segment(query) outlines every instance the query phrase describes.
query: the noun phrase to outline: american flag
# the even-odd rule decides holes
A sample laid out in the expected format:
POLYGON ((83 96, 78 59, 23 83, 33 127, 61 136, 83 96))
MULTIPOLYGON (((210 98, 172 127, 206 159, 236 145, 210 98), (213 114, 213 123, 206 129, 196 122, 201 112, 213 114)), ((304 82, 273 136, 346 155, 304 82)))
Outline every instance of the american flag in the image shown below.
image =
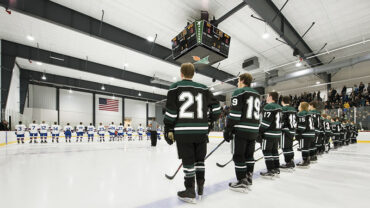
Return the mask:
POLYGON ((106 111, 118 112, 119 110, 119 100, 103 98, 99 98, 99 110, 106 111))

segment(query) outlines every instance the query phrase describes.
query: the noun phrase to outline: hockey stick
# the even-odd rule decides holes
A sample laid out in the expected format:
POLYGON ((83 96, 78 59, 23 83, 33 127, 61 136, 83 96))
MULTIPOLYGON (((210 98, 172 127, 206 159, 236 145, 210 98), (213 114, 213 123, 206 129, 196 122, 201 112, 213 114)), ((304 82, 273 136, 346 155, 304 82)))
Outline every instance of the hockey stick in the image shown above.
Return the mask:
MULTIPOLYGON (((170 180, 172 180, 177 174, 183 165, 182 162, 176 171, 172 176, 170 176, 166 174, 165 175, 166 178, 170 180)), ((224 140, 216 146, 205 158, 205 160, 217 150, 226 140, 224 140)))
MULTIPOLYGON (((233 158, 231 158, 228 162, 224 164, 216 163, 217 166, 221 168, 225 167, 226 166, 231 162, 233 161, 233 158)), ((256 149, 255 152, 261 149, 261 147, 260 147, 256 149)))
MULTIPOLYGON (((254 162, 257 162, 265 157, 263 156, 259 158, 254 162)), ((299 143, 294 144, 292 148, 298 145, 300 143, 298 142, 299 143)), ((282 152, 280 153, 278 154, 280 155, 284 153, 282 152)))

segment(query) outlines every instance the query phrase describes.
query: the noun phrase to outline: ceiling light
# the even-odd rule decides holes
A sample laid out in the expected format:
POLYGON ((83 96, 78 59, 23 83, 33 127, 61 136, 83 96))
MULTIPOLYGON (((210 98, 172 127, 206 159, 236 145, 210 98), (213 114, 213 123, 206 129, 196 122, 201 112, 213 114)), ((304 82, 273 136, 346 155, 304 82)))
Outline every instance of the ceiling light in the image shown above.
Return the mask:
POLYGON ((72 93, 73 92, 71 88, 69 89, 69 93, 72 93))
POLYGON ((128 67, 128 63, 126 63, 125 62, 124 67, 128 67))
POLYGON ((101 87, 101 90, 105 90, 105 86, 103 84, 101 87))
POLYGON ((112 81, 116 78, 111 77, 110 80, 112 81))
POLYGON ((212 91, 216 89, 213 87, 210 88, 211 92, 212 91))
POLYGON ((270 36, 270 34, 269 33, 265 31, 262 35, 263 40, 264 39, 268 39, 270 36))
POLYGON ((36 64, 41 66, 43 64, 40 62, 36 62, 36 64))
POLYGON ((154 41, 154 37, 150 36, 149 35, 146 39, 148 40, 146 41, 153 42, 154 41))
POLYGON ((115 95, 114 96, 113 94, 112 99, 115 99, 115 95))
POLYGON ((177 77, 173 77, 173 80, 177 80, 177 77))
POLYGON ((43 79, 41 80, 46 80, 46 77, 44 73, 41 78, 43 79))
POLYGON ((139 91, 138 96, 141 96, 141 93, 139 91))
POLYGON ((27 35, 27 39, 30 41, 34 41, 35 40, 33 36, 29 35, 27 35))
POLYGON ((316 84, 320 84, 322 82, 318 81, 317 80, 316 84))
POLYGON ((303 66, 302 65, 301 61, 299 61, 294 65, 297 67, 303 66))

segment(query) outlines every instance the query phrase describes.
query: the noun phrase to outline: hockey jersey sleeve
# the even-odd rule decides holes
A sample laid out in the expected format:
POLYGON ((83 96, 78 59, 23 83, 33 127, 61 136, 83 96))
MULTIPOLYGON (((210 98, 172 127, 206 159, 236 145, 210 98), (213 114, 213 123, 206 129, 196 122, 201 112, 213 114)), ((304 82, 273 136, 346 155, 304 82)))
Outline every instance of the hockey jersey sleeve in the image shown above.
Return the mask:
POLYGON ((275 118, 274 113, 268 109, 266 104, 262 112, 262 119, 260 124, 259 133, 262 134, 267 131, 267 130, 271 125, 275 118))
POLYGON ((177 102, 176 98, 177 98, 176 94, 176 90, 169 90, 167 94, 166 108, 165 112, 164 121, 165 126, 169 127, 170 128, 174 128, 178 115, 178 109, 177 102))
POLYGON ((208 89, 207 94, 207 100, 208 106, 210 109, 209 121, 213 122, 217 120, 219 117, 221 113, 221 107, 218 100, 217 99, 208 89))
POLYGON ((231 104, 230 108, 229 117, 227 121, 227 125, 226 128, 230 130, 238 123, 240 122, 242 116, 243 108, 243 102, 242 95, 238 95, 238 93, 239 92, 235 91, 232 96, 231 100, 231 104))

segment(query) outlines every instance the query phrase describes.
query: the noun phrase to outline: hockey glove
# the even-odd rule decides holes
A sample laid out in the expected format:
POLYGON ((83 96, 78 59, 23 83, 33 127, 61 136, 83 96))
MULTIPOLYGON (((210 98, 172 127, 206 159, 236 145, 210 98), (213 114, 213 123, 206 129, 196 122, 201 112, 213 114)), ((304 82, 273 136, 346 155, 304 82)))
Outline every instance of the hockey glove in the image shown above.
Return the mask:
POLYGON ((174 133, 174 129, 167 128, 165 127, 164 137, 166 142, 170 145, 171 145, 175 142, 174 133))
POLYGON ((214 122, 210 121, 208 123, 208 134, 214 127, 214 122))
POLYGON ((224 139, 225 141, 229 142, 233 139, 233 135, 232 131, 225 129, 223 133, 224 139))

